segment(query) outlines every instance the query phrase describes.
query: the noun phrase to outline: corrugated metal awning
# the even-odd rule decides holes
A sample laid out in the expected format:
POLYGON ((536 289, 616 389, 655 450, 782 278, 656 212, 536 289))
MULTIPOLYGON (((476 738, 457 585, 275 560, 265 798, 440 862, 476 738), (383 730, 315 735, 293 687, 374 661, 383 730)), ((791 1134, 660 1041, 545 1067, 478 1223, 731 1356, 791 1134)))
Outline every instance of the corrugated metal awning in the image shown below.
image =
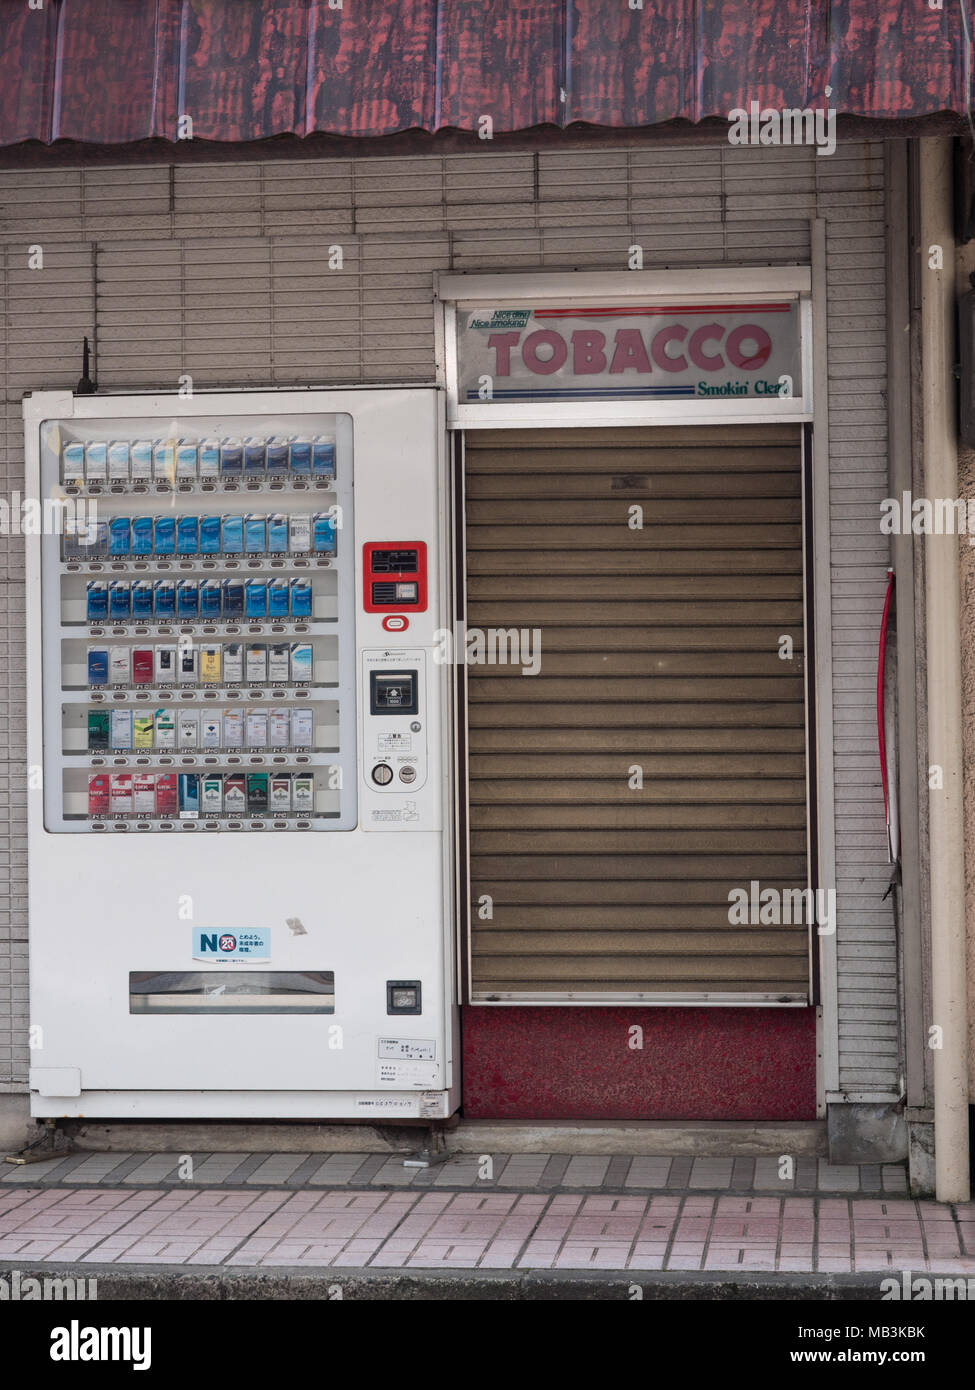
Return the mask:
POLYGON ((41 9, 23 0, 0 0, 0 145, 63 140, 109 144, 179 138, 179 118, 189 116, 194 140, 244 142, 284 135, 383 136, 410 130, 476 132, 489 117, 495 134, 574 124, 629 129, 679 120, 699 122, 756 101, 768 108, 834 107, 838 113, 872 119, 908 119, 970 109, 971 65, 961 12, 969 0, 932 10, 925 0, 631 0, 529 0, 395 0, 140 0, 45 0, 41 9))

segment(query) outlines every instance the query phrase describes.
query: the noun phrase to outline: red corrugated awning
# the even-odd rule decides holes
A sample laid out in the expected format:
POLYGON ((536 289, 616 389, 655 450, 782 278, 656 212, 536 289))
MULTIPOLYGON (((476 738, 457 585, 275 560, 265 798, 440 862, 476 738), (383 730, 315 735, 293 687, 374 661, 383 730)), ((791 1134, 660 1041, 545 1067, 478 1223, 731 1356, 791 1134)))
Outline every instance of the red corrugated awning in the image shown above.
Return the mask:
POLYGON ((37 10, 26 0, 0 0, 0 144, 64 140, 109 144, 179 137, 179 118, 189 115, 195 140, 241 142, 289 134, 376 137, 409 130, 475 130, 489 116, 496 134, 579 123, 619 129, 719 117, 754 100, 769 108, 834 107, 839 113, 874 119, 902 119, 969 110, 971 78, 962 14, 969 0, 946 0, 942 10, 922 0, 641 0, 538 0, 340 0, 275 0, 44 0, 37 10))

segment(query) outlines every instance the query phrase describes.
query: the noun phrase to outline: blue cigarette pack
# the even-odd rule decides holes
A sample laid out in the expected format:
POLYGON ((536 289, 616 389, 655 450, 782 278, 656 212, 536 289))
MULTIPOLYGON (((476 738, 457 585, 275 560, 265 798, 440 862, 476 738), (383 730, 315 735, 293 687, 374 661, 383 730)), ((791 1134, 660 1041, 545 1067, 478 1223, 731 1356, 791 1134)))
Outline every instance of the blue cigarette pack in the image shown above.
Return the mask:
POLYGON ((220 473, 223 478, 238 478, 242 474, 243 464, 243 448, 240 440, 227 438, 223 441, 220 448, 220 473))
POLYGON ((288 529, 288 517, 284 514, 271 514, 267 520, 267 551, 272 554, 286 554, 289 548, 288 529))
POLYGON ((335 477, 335 444, 334 439, 327 437, 318 437, 313 441, 312 454, 312 470, 314 477, 322 479, 335 477))
POLYGON ((267 528, 265 516, 255 514, 246 516, 244 526, 244 549, 246 554, 263 554, 267 548, 267 528))
POLYGON ((272 438, 267 441, 266 452, 266 459, 267 473, 280 476, 288 472, 289 452, 287 440, 272 438))
POLYGON ((106 686, 108 682, 108 650, 103 648, 89 648, 87 655, 88 685, 94 687, 106 686))
POLYGON ((131 609, 133 619, 150 619, 153 614, 153 585, 151 580, 138 580, 132 584, 131 609))
POLYGON ((289 616, 289 584, 286 578, 268 580, 267 593, 267 608, 268 616, 273 618, 289 616))
POLYGON ((154 616, 158 619, 165 620, 175 618, 175 583, 170 579, 160 579, 155 582, 154 586, 153 599, 154 616))
POLYGON ((223 516, 221 529, 222 541, 222 550, 224 554, 239 554, 243 552, 244 543, 243 522, 243 517, 238 515, 223 516))
POLYGON ((108 615, 108 585, 103 581, 89 581, 86 586, 87 618, 89 622, 104 622, 108 615))
POLYGON ((312 609, 312 592, 310 580, 302 578, 292 580, 290 585, 291 615, 295 617, 311 618, 312 609))
POLYGON ((128 621, 131 615, 131 593, 129 581, 113 580, 109 588, 109 615, 112 621, 128 621))
POLYGON ((217 619, 221 616, 222 608, 222 594, 220 581, 215 578, 201 580, 200 584, 199 603, 200 617, 208 619, 217 619))
POLYGON ((176 532, 176 552, 180 555, 196 555, 199 550, 199 522, 197 516, 182 516, 177 519, 176 532))
POLYGON ((267 582, 263 580, 251 580, 245 584, 245 615, 250 618, 264 618, 267 614, 267 582))
POLYGON ((332 517, 327 513, 316 513, 313 520, 313 553, 323 555, 333 555, 335 551, 335 526, 332 517))
POLYGON ((221 547, 221 520, 220 516, 204 515, 199 518, 199 550, 201 554, 219 554, 221 547))
POLYGON ((156 517, 154 524, 154 534, 153 553, 158 556, 169 556, 175 554, 175 540, 176 530, 174 517, 168 516, 166 517, 156 517))
POLYGON ((223 616, 228 617, 243 616, 244 604, 244 588, 243 581, 236 579, 231 579, 223 581, 223 616))
POLYGON ((265 440, 252 438, 244 441, 244 475, 250 477, 263 476, 266 471, 266 457, 267 449, 265 440))
POLYGON ((131 551, 132 555, 140 556, 151 555, 153 550, 153 518, 148 516, 137 516, 132 519, 131 528, 131 551))
POLYGON ((115 557, 127 557, 130 553, 130 521, 128 517, 113 517, 109 523, 109 555, 115 557))
POLYGON ((177 617, 181 619, 193 619, 199 616, 199 583, 195 580, 180 580, 177 586, 176 595, 176 607, 177 617))

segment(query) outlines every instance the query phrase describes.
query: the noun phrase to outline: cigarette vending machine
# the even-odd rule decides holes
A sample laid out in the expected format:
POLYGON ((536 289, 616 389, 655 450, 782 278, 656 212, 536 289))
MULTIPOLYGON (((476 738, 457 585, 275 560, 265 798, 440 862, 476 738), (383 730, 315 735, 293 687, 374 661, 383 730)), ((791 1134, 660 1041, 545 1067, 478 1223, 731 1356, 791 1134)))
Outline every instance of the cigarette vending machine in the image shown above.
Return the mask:
POLYGON ((449 681, 434 657, 448 602, 441 401, 432 389, 97 396, 42 392, 25 400, 28 498, 37 499, 41 534, 28 537, 29 846, 32 1109, 36 1116, 439 1118, 453 1113, 459 1097, 451 910, 449 681))

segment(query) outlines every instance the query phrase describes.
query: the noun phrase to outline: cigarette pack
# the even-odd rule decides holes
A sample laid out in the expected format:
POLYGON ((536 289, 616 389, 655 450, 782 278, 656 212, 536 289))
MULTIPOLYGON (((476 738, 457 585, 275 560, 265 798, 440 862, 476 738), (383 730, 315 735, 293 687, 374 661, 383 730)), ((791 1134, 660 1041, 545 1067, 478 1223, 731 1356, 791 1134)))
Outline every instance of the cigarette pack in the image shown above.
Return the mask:
POLYGON ((205 749, 220 749, 222 732, 222 718, 218 715, 203 715, 201 719, 201 746, 205 749))
POLYGON ((178 788, 179 810, 180 817, 195 817, 199 811, 199 776, 195 774, 186 774, 180 773, 178 777, 178 788))
POLYGON ((130 446, 128 441, 111 441, 108 446, 107 456, 108 460, 108 477, 110 482, 128 482, 130 474, 130 446))
POLYGON ((314 810, 314 789, 313 778, 309 775, 296 775, 292 779, 292 809, 297 812, 310 813, 314 810))
POLYGON ((146 482, 151 478, 152 470, 152 446, 150 441, 136 441, 131 444, 130 453, 130 471, 132 481, 146 482))
POLYGON ((176 814, 178 806, 177 779, 177 773, 159 773, 156 778, 156 814, 160 816, 172 816, 176 814))
POLYGON ((111 814, 131 814, 133 808, 132 801, 132 775, 128 773, 110 774, 109 785, 109 801, 111 814))
POLYGON ((244 538, 243 529, 243 517, 239 515, 227 515, 222 518, 221 529, 221 541, 223 554, 234 555, 243 553, 244 538))
POLYGON ((156 808, 155 785, 156 780, 154 773, 136 773, 133 777, 133 810, 136 814, 147 815, 153 815, 156 808))
POLYGON ((249 580, 245 585, 245 616, 254 619, 261 619, 267 616, 267 582, 263 580, 249 580))
POLYGON ((246 774, 247 790, 247 809, 249 814, 266 812, 268 808, 268 774, 264 772, 255 772, 246 774))
POLYGON ((153 615, 153 583, 149 580, 137 580, 132 584, 131 601, 131 612, 133 620, 150 620, 153 615))
POLYGON ((223 787, 224 811, 228 814, 243 814, 247 808, 247 804, 244 774, 225 774, 223 787))
POLYGON ((101 816, 109 813, 110 803, 109 775, 100 773, 89 776, 88 781, 88 814, 92 816, 101 816))
POLYGON ((245 664, 245 678, 248 683, 263 683, 267 681, 267 648, 262 644, 251 644, 246 647, 245 664))
POLYGON ((108 586, 102 581, 88 581, 86 588, 87 612, 87 621, 97 623, 106 621, 108 614, 108 586))
POLYGON ((223 805, 222 786, 222 777, 218 774, 208 774, 203 779, 201 797, 201 812, 206 815, 217 815, 221 813, 223 805))
POLYGON ((131 649, 124 646, 116 646, 109 649, 109 670, 111 684, 116 685, 129 684, 132 678, 131 661, 131 649))
POLYGON ((85 450, 85 479, 87 483, 103 483, 107 481, 107 443, 103 441, 92 441, 87 444, 85 450))
POLYGON ((244 601, 244 586, 243 581, 236 579, 228 579, 223 581, 223 618, 243 617, 244 601))
POLYGON ((223 746, 231 750, 241 748, 243 741, 244 719, 242 711, 237 709, 223 711, 223 746))
POLYGON ((288 536, 288 518, 286 514, 277 513, 270 515, 267 519, 267 551, 272 554, 287 554, 289 545, 288 536))
POLYGON ((182 684, 195 684, 198 680, 198 649, 190 645, 179 647, 177 655, 177 681, 182 684))
POLYGON ((223 680, 225 684, 237 684, 243 682, 243 646, 237 642, 223 647, 223 680))
POLYGON ((282 684, 288 682, 290 678, 290 647, 288 643, 270 645, 268 652, 268 680, 273 684, 282 684))
POLYGON ((199 748, 200 738, 200 717, 198 711, 180 710, 178 714, 178 741, 180 750, 193 750, 199 748))
POLYGON ((256 711, 252 710, 247 712, 246 721, 246 745, 248 749, 261 749, 268 746, 268 715, 266 711, 256 711))
POLYGON ((293 683, 305 685, 311 683, 313 659, 312 647, 310 643, 296 643, 291 646, 291 676, 293 683))
POLYGON ((289 613, 290 601, 289 583, 287 579, 279 578, 268 580, 267 589, 267 612, 269 617, 274 618, 287 617, 289 613))
POLYGON ((312 614, 312 589, 310 580, 303 578, 299 578, 291 580, 290 591, 290 597, 291 617, 310 618, 312 614))
POLYGON ((130 521, 128 517, 112 517, 109 523, 109 555, 113 557, 128 557, 130 553, 131 533, 130 521))
POLYGON ((176 533, 175 518, 171 516, 156 517, 154 522, 153 543, 153 553, 157 556, 172 556, 175 552, 175 537, 176 533))
POLYGON ((221 547, 221 517, 212 515, 204 515, 199 518, 199 549, 201 554, 219 554, 221 547))
POLYGON ((313 552, 318 555, 335 555, 335 526, 333 516, 327 513, 318 513, 314 515, 313 532, 313 552))
POLYGON ((158 709, 155 715, 155 746, 157 750, 166 751, 176 749, 176 729, 174 715, 170 710, 158 709))
POLYGON ((172 484, 175 480, 175 446, 173 442, 160 440, 154 442, 152 450, 152 473, 154 481, 172 484))
POLYGON ((201 481, 213 482, 219 477, 220 467, 220 445, 218 440, 204 440, 199 447, 199 476, 201 481))
POLYGON ((194 620, 199 616, 199 585, 197 580, 184 579, 178 582, 176 593, 176 613, 178 619, 194 620))
POLYGON ((158 685, 170 685, 176 682, 176 647, 172 645, 161 645, 155 647, 155 680, 158 685))
POLYGON ((291 554, 307 554, 311 549, 311 529, 312 519, 310 513, 292 513, 289 517, 289 550, 291 554))
POLYGON ((179 481, 187 482, 196 480, 198 475, 198 445, 194 442, 180 441, 176 450, 176 476, 179 481))
POLYGON ((109 586, 109 617, 114 622, 127 622, 131 615, 131 592, 129 582, 120 580, 112 580, 109 586))
POLYGON ((152 750, 154 743, 154 733, 155 721, 153 713, 135 715, 133 719, 133 747, 137 750, 152 750))
POLYGON ((154 582, 153 597, 154 617, 158 620, 172 620, 175 616, 175 602, 176 588, 174 582, 170 579, 161 579, 154 582))
POLYGON ((64 444, 62 452, 62 478, 65 485, 80 486, 84 483, 85 461, 85 447, 82 441, 69 441, 64 444))
POLYGON ((152 647, 137 647, 132 649, 131 656, 131 679, 133 684, 140 685, 151 685, 154 679, 155 671, 154 652, 152 647))
POLYGON ((180 516, 177 521, 176 532, 176 553, 180 555, 196 555, 199 550, 199 519, 195 516, 180 516))
POLYGON ((270 780, 269 802, 271 811, 277 814, 288 813, 291 809, 291 778, 289 774, 272 774, 270 780))
POLYGON ((152 554, 153 544, 153 518, 148 516, 137 516, 132 519, 131 530, 131 553, 135 556, 146 556, 152 554))
POLYGON ((268 712, 267 723, 267 746, 271 748, 287 748, 291 740, 291 714, 287 708, 273 708, 268 712))
POLYGON ((107 751, 109 747, 109 710, 89 710, 87 717, 87 742, 88 750, 95 752, 107 751))
POLYGON ((292 746, 299 749, 311 748, 314 740, 314 720, 312 708, 301 707, 292 710, 291 719, 291 732, 292 746))
POLYGON ((313 475, 317 478, 323 479, 335 477, 335 443, 334 438, 327 436, 319 436, 313 441, 312 458, 312 467, 313 475))
POLYGON ((290 441, 290 472, 297 477, 306 477, 310 475, 312 470, 312 443, 310 439, 296 437, 290 441))
POLYGON ((240 477, 243 465, 243 452, 241 440, 228 438, 222 441, 220 452, 220 469, 221 477, 232 479, 240 477))
POLYGON ((112 749, 124 751, 132 748, 132 711, 127 709, 115 709, 111 711, 110 730, 110 745, 112 749))
POLYGON ((88 684, 92 687, 99 687, 108 684, 109 675, 108 652, 106 648, 94 647, 88 649, 87 658, 88 684))
POLYGON ((222 613, 222 591, 219 579, 213 578, 200 580, 199 598, 200 618, 214 620, 219 619, 222 613))
POLYGON ((213 684, 219 683, 221 679, 221 660, 222 650, 220 646, 205 646, 200 648, 200 679, 202 683, 213 684))
POLYGON ((266 517, 262 515, 252 514, 246 517, 244 523, 244 550, 247 555, 263 554, 267 548, 267 524, 266 517))

